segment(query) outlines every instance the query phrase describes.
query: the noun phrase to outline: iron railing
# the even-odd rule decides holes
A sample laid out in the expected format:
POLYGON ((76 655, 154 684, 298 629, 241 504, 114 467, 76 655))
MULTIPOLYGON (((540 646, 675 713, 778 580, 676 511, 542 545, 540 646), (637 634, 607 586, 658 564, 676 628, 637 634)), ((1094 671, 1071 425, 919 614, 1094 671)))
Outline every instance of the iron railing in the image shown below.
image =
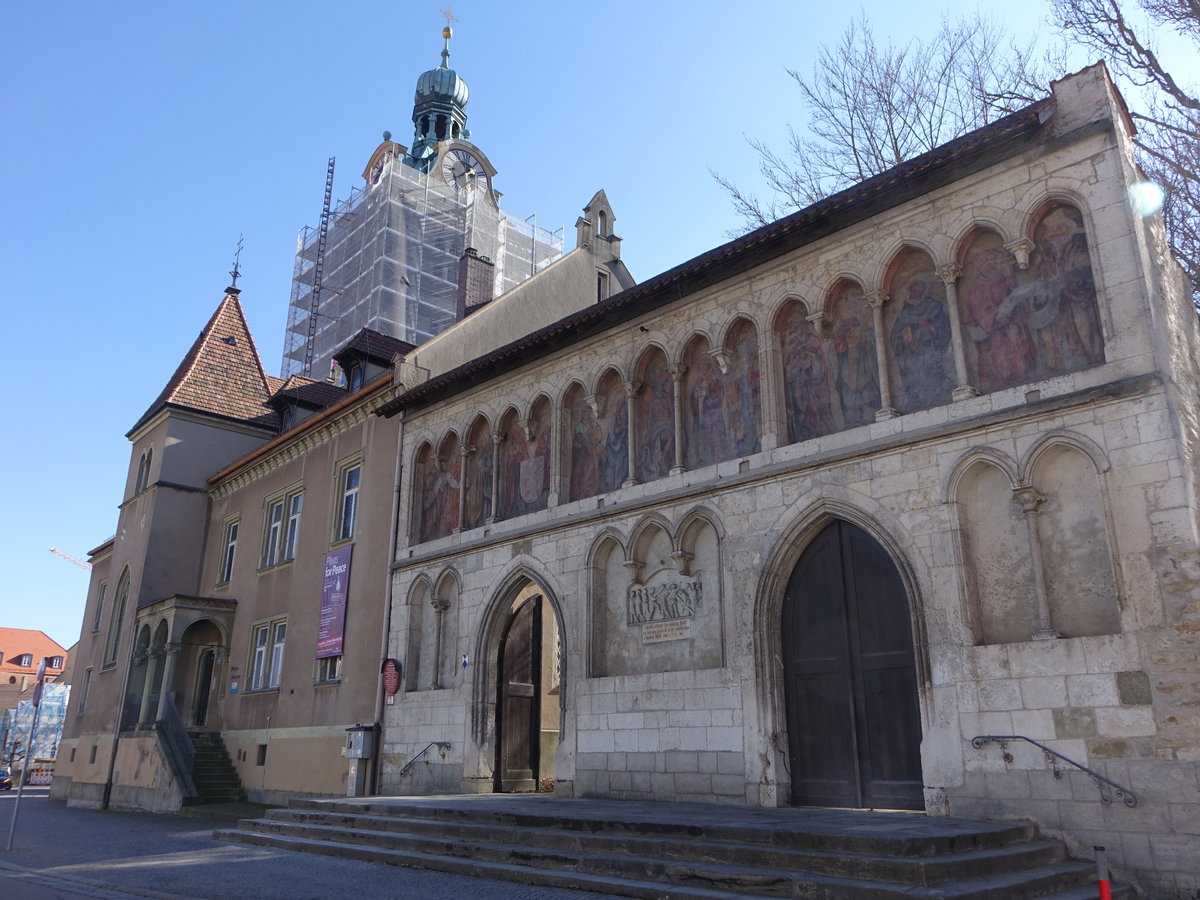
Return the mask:
POLYGON ((440 754, 444 755, 451 747, 450 742, 430 742, 418 753, 404 765, 398 774, 398 777, 403 777, 409 772, 416 763, 424 757, 431 748, 437 747, 440 754))
POLYGON ((1056 779, 1061 779, 1062 772, 1057 763, 1061 761, 1082 771, 1091 777, 1100 794, 1103 803, 1111 803, 1110 789, 1127 807, 1134 808, 1137 804, 1137 798, 1131 790, 1050 748, 1036 740, 1022 735, 980 735, 973 738, 971 742, 974 749, 980 749, 984 744, 992 742, 998 743, 1002 750, 1006 750, 1008 741, 1024 741, 1038 747, 1043 753, 1056 779))
POLYGON ((168 692, 166 696, 165 712, 164 717, 156 722, 154 727, 159 743, 184 797, 193 797, 198 795, 192 776, 195 754, 195 748, 172 697, 168 692))

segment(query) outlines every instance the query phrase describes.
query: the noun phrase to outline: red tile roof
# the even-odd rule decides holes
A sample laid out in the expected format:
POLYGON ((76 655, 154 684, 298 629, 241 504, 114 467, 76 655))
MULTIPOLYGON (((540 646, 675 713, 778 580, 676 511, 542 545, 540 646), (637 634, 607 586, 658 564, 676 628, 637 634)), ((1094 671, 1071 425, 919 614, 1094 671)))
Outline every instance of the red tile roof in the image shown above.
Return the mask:
MULTIPOLYGON (((3 681, 7 682, 8 676, 26 674, 35 675, 39 664, 44 657, 62 657, 65 667, 67 651, 40 630, 35 630, 0 627, 0 651, 3 655, 3 661, 0 665, 0 673, 4 673, 3 681), (17 666, 14 661, 24 654, 29 654, 32 658, 30 666, 17 666)), ((60 674, 62 668, 46 669, 47 676, 60 674)))
POLYGON ((130 431, 130 436, 167 406, 186 409, 269 428, 276 426, 277 418, 266 402, 272 391, 258 355, 239 301, 235 295, 227 294, 161 393, 130 431))

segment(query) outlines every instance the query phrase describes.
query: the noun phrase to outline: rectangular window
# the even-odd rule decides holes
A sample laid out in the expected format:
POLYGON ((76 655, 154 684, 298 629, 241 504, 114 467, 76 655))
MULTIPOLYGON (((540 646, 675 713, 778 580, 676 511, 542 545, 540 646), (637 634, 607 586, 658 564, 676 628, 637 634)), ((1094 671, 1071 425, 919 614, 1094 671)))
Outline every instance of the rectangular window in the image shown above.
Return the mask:
POLYGON ((596 298, 597 302, 601 302, 607 298, 609 293, 608 280, 608 273, 597 271, 596 294, 596 298))
POLYGON ((357 464, 343 470, 341 481, 342 497, 337 540, 347 540, 353 538, 355 530, 361 473, 361 464, 357 464))
POLYGON ((107 587, 107 582, 101 582, 98 587, 97 597, 92 627, 93 632, 99 631, 106 597, 107 587))
POLYGON ((249 690, 253 691, 279 688, 280 683, 286 631, 286 618, 255 625, 252 630, 249 690))
POLYGON ((263 567, 269 567, 276 565, 279 560, 280 539, 282 531, 284 501, 281 499, 270 503, 266 520, 267 524, 264 540, 263 567))
POLYGON ((317 664, 316 683, 327 683, 340 681, 342 656, 335 656, 318 659, 317 664))
POLYGON ((218 583, 224 584, 231 580, 236 549, 239 526, 239 520, 233 520, 226 523, 225 530, 224 547, 218 579, 218 583))
POLYGON ((78 707, 76 713, 78 715, 82 715, 85 711, 90 691, 90 686, 92 681, 93 669, 89 667, 85 669, 83 684, 78 707))
POLYGON ((303 494, 298 493, 291 496, 288 500, 288 515, 282 555, 282 561, 293 560, 296 555, 296 545, 300 523, 303 498, 303 494))

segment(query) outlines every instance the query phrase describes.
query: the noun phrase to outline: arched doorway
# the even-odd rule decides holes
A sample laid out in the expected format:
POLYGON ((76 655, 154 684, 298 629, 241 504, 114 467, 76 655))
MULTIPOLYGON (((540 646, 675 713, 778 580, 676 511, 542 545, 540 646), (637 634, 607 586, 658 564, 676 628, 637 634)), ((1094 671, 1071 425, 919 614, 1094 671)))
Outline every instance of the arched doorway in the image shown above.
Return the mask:
POLYGON ((864 529, 837 519, 820 532, 804 552, 788 580, 782 611, 782 644, 785 702, 792 781, 792 802, 797 805, 866 808, 922 809, 924 805, 920 755, 921 732, 915 659, 907 594, 900 574, 887 552, 864 529))
POLYGON ((194 690, 194 695, 191 724, 197 727, 206 726, 216 652, 214 648, 204 648, 200 654, 194 690))
POLYGON ((533 596, 523 602, 514 613, 506 628, 501 642, 498 665, 496 790, 504 792, 537 790, 540 750, 541 665, 542 621, 540 596, 533 596))

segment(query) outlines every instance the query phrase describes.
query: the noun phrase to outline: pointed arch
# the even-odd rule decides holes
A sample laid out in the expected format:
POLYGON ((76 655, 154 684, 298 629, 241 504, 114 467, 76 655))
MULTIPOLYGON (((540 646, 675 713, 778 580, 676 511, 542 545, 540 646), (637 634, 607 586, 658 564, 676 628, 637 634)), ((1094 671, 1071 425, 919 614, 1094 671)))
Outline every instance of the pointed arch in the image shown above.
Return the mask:
POLYGON ((832 283, 825 297, 824 309, 829 325, 829 340, 827 350, 830 369, 830 414, 835 426, 839 430, 872 423, 881 405, 881 399, 874 319, 874 313, 867 300, 861 281, 844 275, 832 283))
POLYGON ((681 358, 683 375, 680 387, 683 392, 682 414, 683 461, 685 468, 696 469, 730 458, 731 449, 726 418, 725 378, 713 356, 713 349, 706 334, 698 333, 692 336, 684 346, 681 358))
POLYGON ((635 402, 635 419, 634 432, 637 441, 636 476, 641 483, 668 476, 675 463, 675 405, 674 384, 665 349, 655 342, 642 351, 637 367, 635 379, 640 385, 635 402))
POLYGON ((999 231, 976 225, 959 246, 957 257, 961 269, 957 292, 969 384, 986 393, 1025 383, 1033 377, 1036 354, 1025 307, 1012 307, 1008 300, 1020 281, 1021 274, 1016 260, 999 231))
POLYGON ((724 360, 724 396, 723 413, 730 455, 734 457, 751 455, 761 450, 762 423, 764 419, 762 404, 759 328, 753 319, 747 315, 739 315, 731 321, 725 331, 720 350, 724 360))
POLYGON ((464 530, 476 528, 485 524, 493 516, 493 484, 495 464, 495 449, 490 422, 483 413, 477 413, 467 431, 466 455, 463 476, 463 519, 462 526, 464 530))
POLYGON ((788 443, 794 443, 819 437, 833 432, 836 428, 832 412, 832 386, 830 374, 830 349, 822 338, 818 327, 820 319, 807 312, 808 307, 798 300, 791 300, 782 307, 773 322, 774 335, 781 361, 782 379, 782 407, 786 414, 788 443))
POLYGON ((935 258, 928 249, 907 243, 891 258, 884 281, 884 289, 891 297, 884 307, 884 324, 886 344, 890 351, 888 360, 894 405, 902 412, 912 412, 950 403, 955 385, 955 366, 950 317, 944 281, 938 276, 935 258))

